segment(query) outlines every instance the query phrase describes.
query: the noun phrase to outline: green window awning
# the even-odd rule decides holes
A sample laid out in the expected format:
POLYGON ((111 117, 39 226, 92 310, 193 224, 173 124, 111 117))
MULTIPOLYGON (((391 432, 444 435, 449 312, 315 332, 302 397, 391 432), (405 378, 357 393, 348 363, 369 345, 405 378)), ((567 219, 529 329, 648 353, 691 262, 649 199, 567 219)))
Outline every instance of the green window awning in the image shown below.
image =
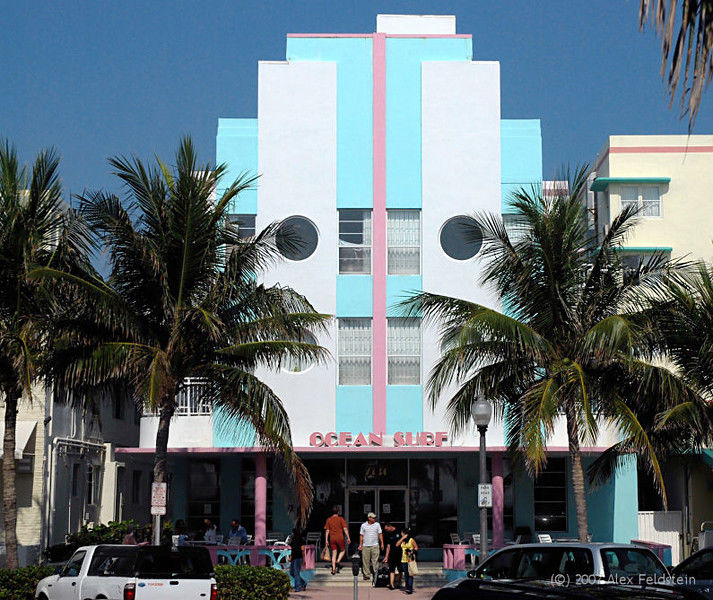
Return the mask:
POLYGON ((605 191, 610 184, 665 184, 670 182, 671 178, 669 177, 596 177, 593 182, 590 189, 596 192, 605 191))

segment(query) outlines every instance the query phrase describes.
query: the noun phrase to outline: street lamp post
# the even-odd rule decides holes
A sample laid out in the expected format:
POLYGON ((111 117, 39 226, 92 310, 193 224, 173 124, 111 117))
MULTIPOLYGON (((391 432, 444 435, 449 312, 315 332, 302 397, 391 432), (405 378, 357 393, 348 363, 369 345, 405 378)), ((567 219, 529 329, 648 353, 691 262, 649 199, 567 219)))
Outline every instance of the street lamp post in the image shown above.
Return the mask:
MULTIPOLYGON (((479 453, 480 465, 480 484, 488 484, 487 469, 486 444, 486 431, 492 415, 492 405, 486 398, 481 395, 472 407, 472 415, 480 436, 480 449, 479 453)), ((480 507, 480 561, 486 560, 488 554, 487 507, 480 507)))

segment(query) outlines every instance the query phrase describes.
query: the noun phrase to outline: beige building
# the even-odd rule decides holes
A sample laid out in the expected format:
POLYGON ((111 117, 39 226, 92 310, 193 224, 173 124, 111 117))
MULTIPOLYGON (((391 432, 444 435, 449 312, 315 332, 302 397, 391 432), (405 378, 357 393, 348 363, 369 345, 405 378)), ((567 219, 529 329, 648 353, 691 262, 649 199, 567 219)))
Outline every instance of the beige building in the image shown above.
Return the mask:
MULTIPOLYGON (((659 252, 676 259, 713 262, 713 135, 639 135, 633 136, 610 136, 594 161, 587 199, 591 225, 600 240, 625 205, 636 205, 639 209, 638 222, 625 242, 625 260, 635 264, 659 252)), ((713 451, 707 450, 699 455, 690 455, 672 460, 664 468, 669 510, 681 511, 681 529, 684 552, 689 551, 703 522, 713 520, 713 451)), ((639 476, 639 511, 659 511, 664 508, 646 476, 639 476)))
POLYGON ((600 237, 625 205, 635 205, 639 207, 638 223, 625 243, 631 254, 641 255, 657 251, 670 253, 672 257, 711 261, 713 257, 713 135, 651 135, 647 136, 610 136, 594 162, 594 171, 588 201, 593 223, 600 237))

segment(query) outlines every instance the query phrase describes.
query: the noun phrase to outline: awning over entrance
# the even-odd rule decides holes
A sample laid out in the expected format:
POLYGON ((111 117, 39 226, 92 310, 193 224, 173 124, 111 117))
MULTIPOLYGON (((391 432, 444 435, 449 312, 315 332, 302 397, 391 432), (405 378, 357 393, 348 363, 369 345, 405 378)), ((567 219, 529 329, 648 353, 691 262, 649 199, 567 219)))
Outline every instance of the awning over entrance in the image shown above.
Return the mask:
MULTIPOLYGON (((16 426, 15 453, 15 458, 20 459, 23 457, 28 443, 37 425, 37 421, 17 421, 16 426)), ((4 421, 0 421, 0 440, 4 439, 4 421)), ((2 442, 0 442, 0 458, 4 454, 2 446, 2 442)))

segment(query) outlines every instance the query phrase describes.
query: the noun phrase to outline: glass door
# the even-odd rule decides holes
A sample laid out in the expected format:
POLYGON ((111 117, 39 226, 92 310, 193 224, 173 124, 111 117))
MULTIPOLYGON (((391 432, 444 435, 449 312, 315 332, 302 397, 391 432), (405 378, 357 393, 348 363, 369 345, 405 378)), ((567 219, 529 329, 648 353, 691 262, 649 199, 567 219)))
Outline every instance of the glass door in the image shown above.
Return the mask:
POLYGON ((378 511, 375 511, 381 523, 390 522, 398 529, 406 524, 407 520, 407 512, 408 502, 407 491, 404 487, 397 489, 378 489, 378 511))
POLYGON ((367 514, 370 512, 376 512, 377 506, 377 490, 374 488, 349 488, 348 493, 347 520, 351 540, 355 549, 358 545, 360 525, 367 520, 367 514))

